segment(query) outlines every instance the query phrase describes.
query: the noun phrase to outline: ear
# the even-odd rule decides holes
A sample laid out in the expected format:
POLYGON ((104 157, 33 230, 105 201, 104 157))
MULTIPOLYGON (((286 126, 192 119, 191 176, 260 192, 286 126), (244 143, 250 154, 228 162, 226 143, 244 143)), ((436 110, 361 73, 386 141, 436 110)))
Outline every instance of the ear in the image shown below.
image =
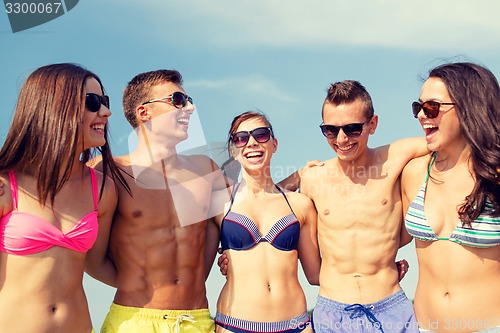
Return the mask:
POLYGON ((274 150, 273 148, 273 152, 274 154, 277 150, 278 146, 278 140, 275 138, 273 138, 273 146, 274 150))
POLYGON ((136 111, 136 117, 139 121, 144 123, 145 122, 149 121, 151 118, 150 112, 148 107, 144 105, 141 105, 137 107, 135 111, 136 111))
POLYGON ((374 134, 378 124, 378 115, 374 115, 371 119, 368 125, 370 127, 369 134, 374 134))

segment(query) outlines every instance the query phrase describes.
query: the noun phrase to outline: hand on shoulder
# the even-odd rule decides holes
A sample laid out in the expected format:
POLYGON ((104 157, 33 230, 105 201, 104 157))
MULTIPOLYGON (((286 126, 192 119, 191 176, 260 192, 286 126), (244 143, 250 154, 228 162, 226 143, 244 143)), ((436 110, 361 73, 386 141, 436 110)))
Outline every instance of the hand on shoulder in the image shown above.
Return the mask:
POLYGON ((9 195, 7 191, 3 189, 5 184, 7 184, 7 182, 8 176, 0 175, 0 216, 2 216, 8 214, 11 210, 12 212, 12 204, 11 195, 9 195))

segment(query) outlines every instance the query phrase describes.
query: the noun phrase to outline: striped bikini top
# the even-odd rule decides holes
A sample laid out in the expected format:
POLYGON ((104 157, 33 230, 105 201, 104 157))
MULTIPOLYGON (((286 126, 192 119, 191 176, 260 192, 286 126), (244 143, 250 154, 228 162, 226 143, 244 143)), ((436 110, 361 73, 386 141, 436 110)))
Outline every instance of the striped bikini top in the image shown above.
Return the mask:
MULTIPOLYGON (((285 251, 291 251, 297 249, 300 233, 300 224, 291 207, 283 191, 276 185, 275 185, 282 195, 290 208, 291 213, 276 221, 267 234, 264 237, 260 232, 256 223, 246 216, 232 211, 231 210, 237 188, 237 186, 233 192, 229 210, 222 221, 220 238, 222 250, 232 249, 233 250, 247 250, 255 246, 261 242, 267 242, 278 250, 285 251)), ((261 206, 259 209, 265 208, 261 206)))
POLYGON ((449 237, 438 237, 434 232, 427 222, 424 210, 424 206, 425 194, 431 166, 434 161, 437 154, 434 155, 429 166, 426 178, 416 197, 412 202, 409 207, 405 217, 405 225, 408 232, 411 236, 418 240, 431 242, 441 240, 448 240, 464 246, 479 248, 491 248, 500 245, 500 217, 492 217, 491 213, 495 210, 490 201, 486 201, 484 210, 478 218, 471 223, 471 227, 464 226, 459 222, 449 237))

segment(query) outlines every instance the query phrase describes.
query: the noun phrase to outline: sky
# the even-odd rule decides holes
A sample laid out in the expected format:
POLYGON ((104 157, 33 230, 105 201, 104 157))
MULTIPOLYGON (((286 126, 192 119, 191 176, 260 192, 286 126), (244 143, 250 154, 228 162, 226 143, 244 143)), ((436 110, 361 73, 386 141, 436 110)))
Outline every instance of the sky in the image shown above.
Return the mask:
MULTIPOLYGON (((138 73, 159 69, 178 69, 184 77, 184 88, 194 100, 197 108, 189 131, 190 139, 179 148, 180 152, 194 148, 204 151, 220 163, 227 156, 219 149, 206 149, 225 141, 231 120, 243 111, 258 110, 268 114, 280 145, 271 165, 276 183, 311 159, 325 160, 335 156, 318 127, 321 122, 321 107, 330 83, 350 79, 359 80, 370 92, 379 123, 376 133, 370 138, 369 145, 373 147, 386 144, 405 137, 423 135, 420 127, 411 114, 411 102, 418 99, 423 78, 432 67, 450 61, 471 61, 487 66, 498 78, 500 74, 500 3, 496 0, 351 0, 274 0, 266 1, 244 0, 185 0, 181 1, 165 0, 133 1, 129 0, 82 0, 72 9, 54 20, 24 31, 13 33, 5 9, 0 9, 0 141, 4 141, 14 110, 20 88, 25 78, 36 68, 51 63, 70 62, 82 65, 100 77, 111 100, 111 146, 115 156, 128 154, 131 128, 124 118, 121 103, 122 92, 128 81, 138 73)), ((85 286, 94 327, 99 330, 113 298, 114 290, 85 276, 85 286)), ((418 269, 413 242, 399 251, 398 258, 406 258, 410 263, 410 271, 401 283, 409 298, 413 297, 417 281, 418 269)), ((224 281, 215 266, 207 282, 207 292, 211 313, 215 315, 215 304, 224 281)), ((300 274, 310 309, 315 305, 318 288, 310 286, 300 274)))

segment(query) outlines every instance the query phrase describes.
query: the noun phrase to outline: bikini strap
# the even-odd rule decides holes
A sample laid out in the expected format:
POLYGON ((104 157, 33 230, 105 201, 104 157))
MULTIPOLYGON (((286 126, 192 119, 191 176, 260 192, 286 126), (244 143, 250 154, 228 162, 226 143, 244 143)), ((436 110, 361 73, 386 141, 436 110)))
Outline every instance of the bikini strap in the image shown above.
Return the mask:
POLYGON ((427 174, 426 176, 425 183, 427 183, 429 178, 432 166, 437 156, 437 151, 432 153, 432 157, 427 170, 427 174))
POLYGON ((19 209, 18 208, 18 193, 16 177, 14 171, 13 172, 12 170, 8 172, 10 183, 11 192, 13 208, 15 210, 19 209))
POLYGON ((231 194, 231 198, 230 205, 228 209, 228 213, 231 210, 235 197, 237 191, 241 183, 238 183, 233 185, 233 189, 231 194))
POLYGON ((295 214, 288 200, 286 195, 285 194, 279 186, 275 184, 275 186, 281 193, 285 199, 290 209, 293 214, 294 216, 295 214))
POLYGON ((94 206, 94 210, 97 211, 98 209, 98 184, 96 175, 94 169, 89 167, 89 171, 91 176, 92 189, 94 206))

